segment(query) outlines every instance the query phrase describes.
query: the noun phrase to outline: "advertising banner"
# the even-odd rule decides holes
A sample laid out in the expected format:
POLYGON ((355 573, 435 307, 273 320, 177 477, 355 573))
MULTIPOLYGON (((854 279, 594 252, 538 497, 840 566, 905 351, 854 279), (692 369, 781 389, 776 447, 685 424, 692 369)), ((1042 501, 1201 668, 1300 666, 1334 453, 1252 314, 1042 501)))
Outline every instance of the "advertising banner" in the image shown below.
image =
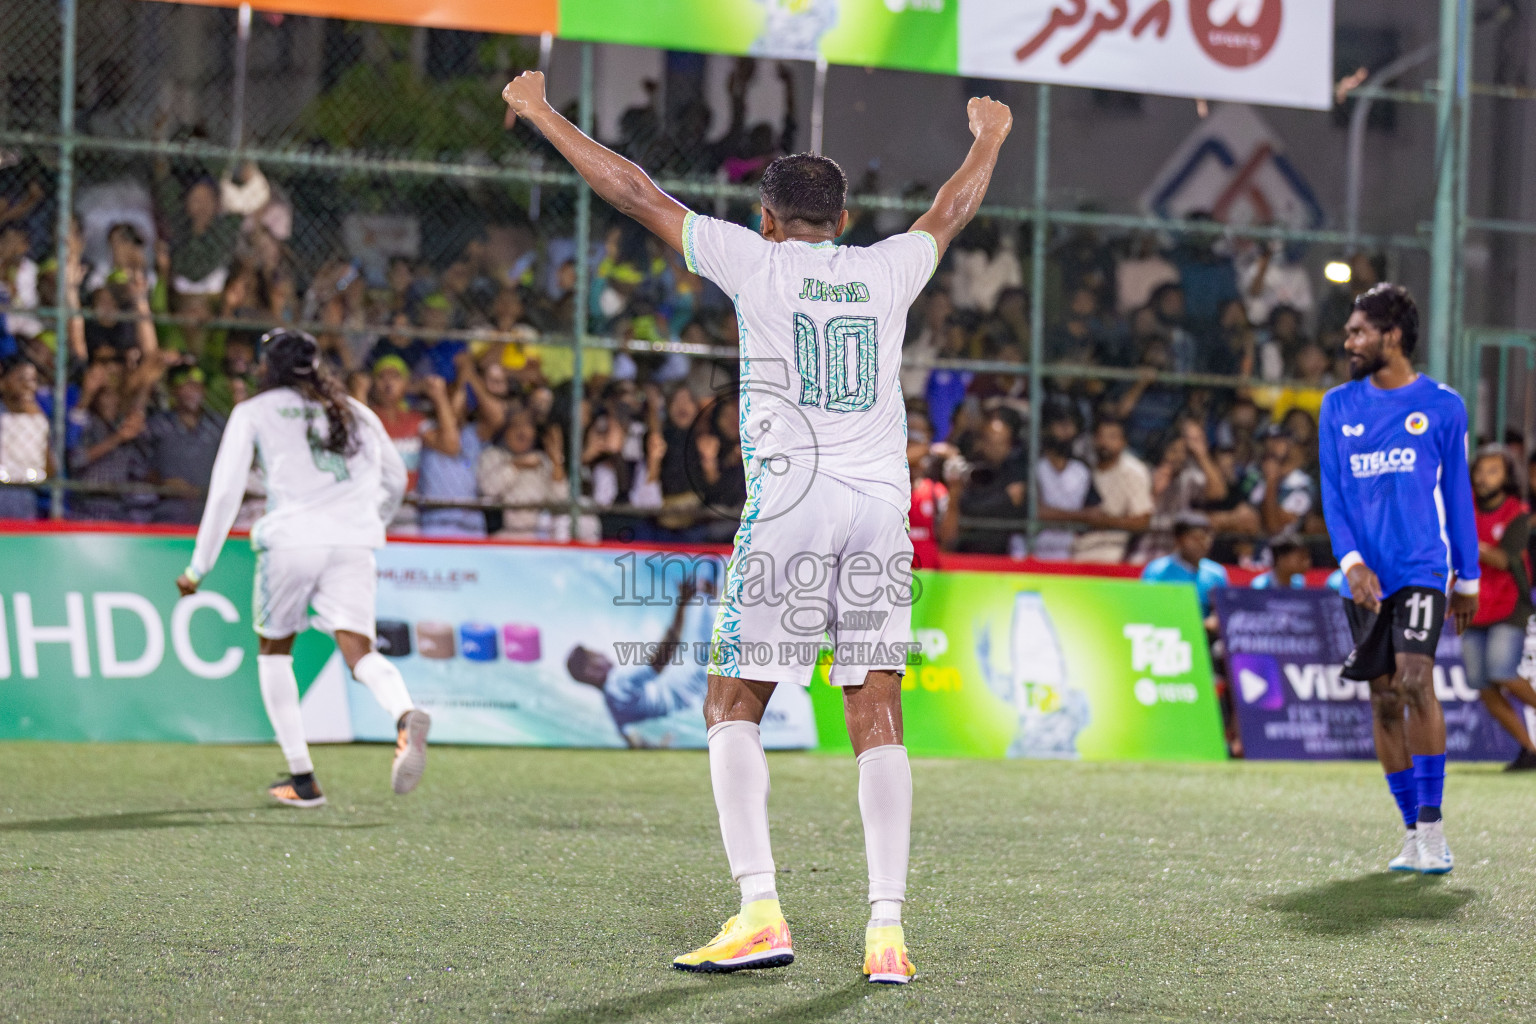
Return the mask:
MULTIPOLYGON (((272 735, 256 683, 256 638, 249 621, 255 557, 243 541, 226 544, 217 572, 195 597, 181 599, 173 582, 191 558, 191 537, 78 533, 0 535, 0 739, 229 742, 270 741, 272 735)), ((303 683, 313 679, 333 645, 311 632, 295 646, 295 669, 303 683)))
POLYGON ((1221 100, 1325 109, 1332 105, 1333 4, 1327 0, 1009 0, 966 0, 960 3, 959 70, 961 74, 1221 100))
MULTIPOLYGON (((1228 589, 1215 592, 1229 664, 1229 682, 1247 759, 1373 759, 1375 755, 1368 684, 1340 678, 1340 668, 1354 646, 1339 595, 1330 590, 1260 590, 1228 589)), ((1448 757, 1461 760, 1509 760, 1519 748, 1484 709, 1476 693, 1467 686, 1458 637, 1449 627, 1443 632, 1434 670, 1434 686, 1445 711, 1448 757)))
MULTIPOLYGON (((434 716, 433 738, 441 742, 635 748, 704 746, 703 699, 721 556, 640 550, 442 543, 393 543, 378 554, 378 645, 400 668, 415 700, 434 716)), ((1200 760, 1225 756, 1204 636, 1192 589, 1095 578, 1004 573, 920 573, 913 653, 904 682, 906 741, 915 756, 1200 760)), ((270 739, 255 674, 256 643, 249 622, 255 560, 245 541, 231 540, 198 596, 179 600, 172 583, 191 555, 190 537, 71 532, 0 535, 0 738, 246 742, 270 739)), ((345 668, 329 640, 311 631, 294 649, 306 731, 313 742, 394 739, 393 723, 345 668)), ((830 653, 809 643, 790 655, 821 665, 810 689, 781 685, 770 702, 762 733, 767 747, 847 750, 841 693, 825 680, 830 653)))
POLYGON ((724 54, 807 60, 823 57, 830 63, 952 73, 956 72, 959 0, 647 0, 560 0, 560 35, 565 38, 724 54))
MULTIPOLYGON (((310 16, 511 34, 538 34, 556 31, 558 24, 558 0, 252 0, 252 7, 258 11, 310 16)), ((238 8, 242 0, 175 0, 206 6, 238 8)))

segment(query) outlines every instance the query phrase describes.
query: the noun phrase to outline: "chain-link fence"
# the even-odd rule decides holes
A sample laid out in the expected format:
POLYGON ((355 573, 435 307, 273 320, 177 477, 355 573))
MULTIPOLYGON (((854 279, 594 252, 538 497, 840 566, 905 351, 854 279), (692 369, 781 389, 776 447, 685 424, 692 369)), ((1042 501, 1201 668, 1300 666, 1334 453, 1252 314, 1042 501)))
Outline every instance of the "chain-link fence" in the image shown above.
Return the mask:
MULTIPOLYGON (((713 542, 730 539, 746 480, 734 423, 737 329, 730 299, 688 272, 678 255, 593 198, 561 157, 524 123, 506 127, 499 86, 523 69, 546 68, 554 102, 699 211, 755 224, 755 181, 775 154, 808 148, 816 134, 850 172, 851 245, 907 229, 966 150, 963 97, 985 91, 1010 102, 1017 120, 984 214, 960 239, 912 315, 902 378, 911 416, 915 534, 958 550, 1093 559, 1147 558, 1168 548, 1177 516, 1201 511, 1226 535, 1228 558, 1258 557, 1266 537, 1318 533, 1314 420, 1324 389, 1345 376, 1341 329, 1354 294, 1385 278, 1439 300, 1431 223, 1448 161, 1466 170, 1437 111, 1433 59, 1346 96, 1334 112, 1204 110, 1187 100, 834 68, 819 82, 812 67, 291 16, 133 0, 11 0, 0 13, 0 251, 9 367, 32 364, 37 401, 9 400, 12 414, 54 416, 50 445, 0 441, 0 491, 12 516, 39 508, 31 487, 50 479, 54 515, 176 521, 194 520, 220 416, 255 387, 256 338, 285 323, 310 329, 353 394, 380 410, 414 472, 415 502, 397 530, 713 542), (1213 180, 1164 189, 1181 140, 1207 129, 1216 140, 1246 140, 1213 180), (75 230, 59 237, 61 197, 75 230)), ((1531 258, 1529 234, 1492 185, 1460 198, 1463 231, 1498 239, 1459 291, 1452 336, 1429 338, 1431 365, 1470 392, 1483 434, 1517 433, 1536 418, 1536 398, 1513 373, 1532 347, 1524 310, 1500 299, 1501 267, 1531 258)), ((1374 48, 1341 46, 1340 76, 1398 68, 1414 38, 1374 48)), ((1500 125, 1526 94, 1510 86, 1480 99, 1500 125)))

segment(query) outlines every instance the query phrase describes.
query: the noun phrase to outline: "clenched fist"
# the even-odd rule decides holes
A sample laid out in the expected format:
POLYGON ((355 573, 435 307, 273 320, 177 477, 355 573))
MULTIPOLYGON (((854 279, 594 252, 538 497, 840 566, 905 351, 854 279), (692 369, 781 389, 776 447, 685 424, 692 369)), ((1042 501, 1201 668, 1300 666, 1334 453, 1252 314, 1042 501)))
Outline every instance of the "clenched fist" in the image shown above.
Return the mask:
POLYGON ((509 122, 517 116, 525 116, 547 105, 545 93, 545 79, 543 73, 538 71, 525 71, 503 89, 502 96, 509 108, 508 118, 509 122))
POLYGON ((987 97, 975 97, 969 100, 967 108, 969 127, 975 137, 979 139, 985 136, 995 137, 999 142, 1010 133, 1013 121, 1010 108, 1005 104, 987 97))

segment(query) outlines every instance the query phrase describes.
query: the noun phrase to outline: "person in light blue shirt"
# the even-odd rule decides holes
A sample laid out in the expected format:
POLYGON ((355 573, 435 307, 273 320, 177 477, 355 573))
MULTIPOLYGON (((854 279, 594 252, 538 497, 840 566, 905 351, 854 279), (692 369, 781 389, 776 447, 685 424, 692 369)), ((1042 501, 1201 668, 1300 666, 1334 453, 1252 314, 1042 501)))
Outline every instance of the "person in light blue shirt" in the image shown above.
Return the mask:
POLYGON ((1284 536, 1271 541, 1270 548, 1273 568, 1253 579, 1250 584, 1251 589, 1277 589, 1302 588, 1307 585, 1305 574, 1312 566, 1311 551, 1295 537, 1284 536))
POLYGON ((1225 568, 1207 557, 1213 545, 1214 535, 1208 518, 1198 513, 1178 516, 1173 528, 1175 552, 1147 563, 1141 577, 1145 582, 1190 583, 1196 587, 1203 616, 1207 619, 1208 628, 1212 627, 1212 591, 1230 585, 1225 568))

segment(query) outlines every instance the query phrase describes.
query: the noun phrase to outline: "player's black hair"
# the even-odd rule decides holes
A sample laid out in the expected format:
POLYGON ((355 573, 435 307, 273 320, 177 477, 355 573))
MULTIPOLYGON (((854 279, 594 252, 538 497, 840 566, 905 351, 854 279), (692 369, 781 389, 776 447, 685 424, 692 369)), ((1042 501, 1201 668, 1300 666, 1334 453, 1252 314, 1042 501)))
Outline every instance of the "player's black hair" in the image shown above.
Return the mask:
POLYGON ((807 153, 776 158, 766 169, 760 184, 760 197, 763 205, 783 224, 799 220, 813 227, 834 230, 846 205, 847 179, 843 169, 834 161, 825 157, 807 153))
POLYGON ((1173 524, 1172 532, 1176 540, 1197 529, 1211 530, 1212 526, 1209 518, 1203 514, 1194 512, 1189 512, 1178 515, 1173 524))
POLYGON ((327 432, 323 438, 316 431, 313 422, 308 423, 311 442, 320 448, 345 456, 356 452, 355 419, 344 387, 321 361, 317 340, 306 332, 290 329, 277 329, 263 336, 259 344, 259 355, 265 367, 259 390, 263 392, 278 388, 291 388, 307 401, 317 404, 323 409, 327 422, 327 432))
POLYGON ((1269 543, 1269 549, 1273 562, 1277 562, 1281 557, 1303 550, 1308 550, 1306 545, 1297 537, 1293 535, 1287 535, 1274 538, 1269 543))
POLYGON ((1419 315, 1416 303, 1407 289, 1399 285, 1384 282, 1378 284, 1356 297, 1352 308, 1363 313, 1379 331, 1386 332, 1395 327, 1401 329, 1401 349, 1404 355, 1411 359, 1414 354, 1418 338, 1419 315))

